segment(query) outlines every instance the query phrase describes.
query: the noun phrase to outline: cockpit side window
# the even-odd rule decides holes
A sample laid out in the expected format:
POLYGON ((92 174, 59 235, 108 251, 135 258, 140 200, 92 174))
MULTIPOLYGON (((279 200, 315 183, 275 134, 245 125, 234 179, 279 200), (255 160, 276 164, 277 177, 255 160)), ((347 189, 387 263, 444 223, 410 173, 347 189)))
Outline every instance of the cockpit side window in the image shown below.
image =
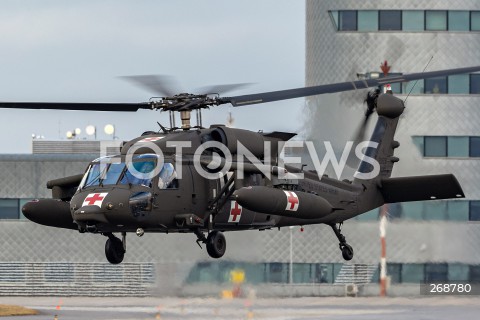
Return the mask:
POLYGON ((152 179, 151 174, 155 167, 156 163, 152 160, 148 161, 131 162, 134 170, 130 170, 127 166, 123 176, 120 181, 120 184, 137 184, 146 186, 151 188, 151 181, 152 179))
POLYGON ((159 176, 158 185, 160 189, 178 189, 178 181, 176 172, 172 163, 164 163, 164 164, 161 171, 160 170, 159 176))
POLYGON ((108 169, 107 169, 105 177, 102 177, 101 184, 104 185, 112 185, 117 183, 125 167, 125 163, 110 163, 108 169))
POLYGON ((91 186, 99 185, 99 181, 101 176, 100 168, 100 164, 98 162, 97 164, 93 164, 90 168, 88 172, 88 176, 85 185, 86 187, 91 186))

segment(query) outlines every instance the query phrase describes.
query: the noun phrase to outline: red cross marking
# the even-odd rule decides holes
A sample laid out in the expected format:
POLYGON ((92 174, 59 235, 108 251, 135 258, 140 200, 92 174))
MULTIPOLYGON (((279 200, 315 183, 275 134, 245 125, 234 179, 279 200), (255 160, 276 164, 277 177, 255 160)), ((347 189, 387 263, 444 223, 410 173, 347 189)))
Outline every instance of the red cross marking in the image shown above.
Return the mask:
POLYGON ((232 221, 236 222, 237 216, 241 214, 241 210, 238 206, 238 204, 239 203, 235 202, 235 207, 231 209, 231 214, 233 217, 232 221))
POLYGON ((97 193, 89 197, 85 198, 84 202, 88 202, 88 205, 94 205, 96 201, 102 201, 104 198, 104 196, 100 196, 102 195, 97 193))
POLYGON ((237 216, 240 216, 242 212, 242 208, 240 207, 239 206, 237 202, 235 201, 234 207, 231 208, 230 213, 231 218, 230 216, 229 222, 238 222, 237 220, 237 216))
POLYGON ((159 140, 163 138, 164 137, 148 137, 146 138, 145 138, 141 140, 137 141, 140 142, 154 142, 159 140))
POLYGON ((299 204, 299 200, 295 193, 287 191, 285 191, 286 197, 287 195, 287 200, 288 204, 287 205, 286 210, 294 211, 298 211, 297 210, 299 204), (290 206, 290 207, 288 206, 289 204, 290 206))

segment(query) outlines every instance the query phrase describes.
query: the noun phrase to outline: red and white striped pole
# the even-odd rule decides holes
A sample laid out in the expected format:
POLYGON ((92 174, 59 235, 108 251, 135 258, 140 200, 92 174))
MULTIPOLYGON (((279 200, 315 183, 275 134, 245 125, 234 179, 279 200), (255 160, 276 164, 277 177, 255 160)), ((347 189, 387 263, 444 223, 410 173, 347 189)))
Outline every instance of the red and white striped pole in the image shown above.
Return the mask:
POLYGON ((385 236, 386 238, 387 217, 388 205, 384 204, 381 208, 380 219, 380 230, 381 248, 380 271, 380 296, 386 296, 387 275, 386 254, 386 241, 385 236))

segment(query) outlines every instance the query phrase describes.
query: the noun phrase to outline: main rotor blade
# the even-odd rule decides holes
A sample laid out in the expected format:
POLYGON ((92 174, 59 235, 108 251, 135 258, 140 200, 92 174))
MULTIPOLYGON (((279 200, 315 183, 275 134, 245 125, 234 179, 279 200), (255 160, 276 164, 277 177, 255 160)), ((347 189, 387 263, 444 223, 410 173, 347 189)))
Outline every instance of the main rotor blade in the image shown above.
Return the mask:
POLYGON ((73 110, 96 111, 106 111, 129 112, 133 112, 139 109, 151 109, 151 105, 148 103, 92 103, 48 102, 0 102, 0 108, 21 109, 42 109, 65 110, 73 110))
POLYGON ((125 76, 119 77, 145 89, 162 97, 170 97, 183 92, 174 77, 165 75, 138 75, 134 76, 125 76))
POLYGON ((322 94, 340 92, 375 87, 380 85, 411 81, 415 80, 439 77, 451 75, 468 73, 480 71, 480 66, 473 67, 450 69, 428 72, 407 74, 376 79, 370 79, 347 82, 300 88, 245 95, 239 96, 220 98, 221 103, 230 103, 236 107, 246 105, 257 104, 296 98, 322 94))
POLYGON ((202 87, 195 90, 196 95, 197 94, 224 94, 230 91, 246 87, 252 85, 249 83, 239 83, 237 84, 216 85, 210 86, 202 87))

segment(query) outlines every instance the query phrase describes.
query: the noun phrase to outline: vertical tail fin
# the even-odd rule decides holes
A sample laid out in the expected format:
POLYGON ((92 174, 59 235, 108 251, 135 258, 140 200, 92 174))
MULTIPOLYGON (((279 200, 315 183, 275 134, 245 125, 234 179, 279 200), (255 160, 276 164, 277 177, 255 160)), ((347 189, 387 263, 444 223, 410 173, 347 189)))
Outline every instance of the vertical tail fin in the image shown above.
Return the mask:
POLYGON ((377 182, 378 179, 390 177, 394 165, 399 159, 393 156, 395 148, 399 146, 398 142, 394 140, 394 136, 400 115, 404 112, 404 104, 402 100, 397 98, 390 94, 381 94, 377 99, 377 109, 378 119, 370 140, 371 145, 367 148, 363 158, 354 176, 354 183, 366 185, 377 182))

